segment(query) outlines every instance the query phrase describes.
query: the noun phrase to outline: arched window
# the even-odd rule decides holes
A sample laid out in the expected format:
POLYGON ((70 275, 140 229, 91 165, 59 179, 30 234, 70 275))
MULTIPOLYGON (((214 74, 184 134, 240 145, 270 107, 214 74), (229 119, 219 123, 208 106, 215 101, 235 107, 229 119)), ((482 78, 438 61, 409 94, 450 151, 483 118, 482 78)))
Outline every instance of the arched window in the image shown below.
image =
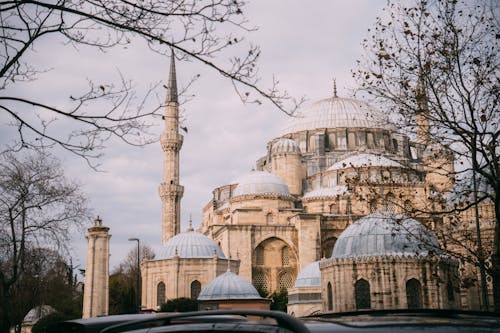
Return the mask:
POLYGON ((372 199, 369 203, 369 207, 370 213, 376 212, 377 210, 377 203, 376 199, 372 199))
POLYGON ((289 261, 290 263, 289 256, 289 248, 286 246, 284 246, 281 251, 281 260, 282 266, 289 266, 289 261))
POLYGON ((280 290, 283 289, 287 289, 293 286, 294 279, 291 273, 287 272, 283 272, 279 277, 279 284, 280 290))
POLYGON ((272 224, 273 220, 273 216, 272 213, 268 213, 266 216, 266 224, 272 224))
POLYGON ((335 202, 330 205, 330 213, 333 214, 338 214, 339 212, 339 208, 338 203, 335 202))
POLYGON ((406 214, 411 213, 413 209, 412 202, 409 200, 405 200, 404 205, 404 213, 406 214))
POLYGON ((327 309, 330 311, 334 310, 333 309, 333 297, 332 286, 330 282, 328 282, 327 289, 327 299, 328 305, 327 309))
POLYGON ((370 287, 369 282, 363 279, 359 279, 355 284, 355 295, 356 309, 369 309, 371 308, 370 287))
POLYGON ((198 280, 194 280, 191 284, 191 298, 196 300, 201 290, 201 284, 198 280))
POLYGON ((396 206, 395 201, 395 197, 393 193, 390 192, 386 194, 385 200, 384 207, 386 211, 391 212, 395 212, 396 206))
POLYGON ((256 256, 255 261, 256 265, 264 265, 264 249, 262 246, 259 246, 256 248, 255 255, 256 256))
POLYGON ((455 299, 454 290, 454 288, 451 282, 451 281, 448 281, 447 284, 447 294, 448 300, 450 303, 454 303, 455 299))
POLYGON ((165 301, 166 286, 165 285, 163 282, 159 282, 157 286, 157 306, 161 306, 165 301))
POLYGON ((346 214, 348 215, 352 213, 352 207, 351 198, 349 197, 347 197, 346 202, 346 214))
POLYGON ((422 295, 421 286, 420 282, 416 279, 412 278, 406 282, 406 293, 407 299, 408 309, 421 309, 422 307, 422 295))

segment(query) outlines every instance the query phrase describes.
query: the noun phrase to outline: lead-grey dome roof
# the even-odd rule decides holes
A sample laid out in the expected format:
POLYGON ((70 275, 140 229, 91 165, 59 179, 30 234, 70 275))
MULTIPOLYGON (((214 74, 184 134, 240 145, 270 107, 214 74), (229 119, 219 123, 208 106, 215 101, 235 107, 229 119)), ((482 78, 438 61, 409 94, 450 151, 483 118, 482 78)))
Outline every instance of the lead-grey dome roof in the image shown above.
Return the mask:
POLYGON ((252 171, 242 177, 235 182, 238 184, 233 193, 233 197, 244 195, 266 194, 289 195, 289 190, 283 179, 276 175, 263 171, 252 171))
POLYGON ((321 284, 321 274, 319 266, 320 261, 316 261, 311 263, 301 270, 296 279, 294 286, 294 288, 309 287, 319 287, 321 284))
POLYGON ((169 239, 161 251, 161 256, 157 259, 168 259, 178 255, 181 258, 210 258, 214 256, 214 252, 219 258, 225 258, 224 254, 218 245, 211 239, 204 235, 194 231, 187 231, 179 234, 169 239))
POLYGON ((34 323, 36 322, 43 317, 44 317, 57 311, 54 308, 49 305, 41 305, 31 309, 25 316, 23 320, 23 322, 29 322, 34 323))
POLYGON ((201 291, 198 297, 198 300, 223 300, 258 299, 262 299, 255 287, 251 284, 232 272, 228 271, 225 273, 220 275, 206 285, 201 291))
POLYGON ((384 212, 370 214, 360 219, 345 229, 337 240, 333 249, 332 258, 354 258, 378 256, 425 256, 435 253, 441 253, 437 240, 428 229, 414 219, 400 215, 384 212))
POLYGON ((285 130, 285 133, 292 133, 301 131, 325 128, 387 128, 386 116, 376 109, 364 102, 354 99, 333 97, 331 98, 323 99, 316 102, 305 108, 299 110, 295 116, 291 118, 285 130))

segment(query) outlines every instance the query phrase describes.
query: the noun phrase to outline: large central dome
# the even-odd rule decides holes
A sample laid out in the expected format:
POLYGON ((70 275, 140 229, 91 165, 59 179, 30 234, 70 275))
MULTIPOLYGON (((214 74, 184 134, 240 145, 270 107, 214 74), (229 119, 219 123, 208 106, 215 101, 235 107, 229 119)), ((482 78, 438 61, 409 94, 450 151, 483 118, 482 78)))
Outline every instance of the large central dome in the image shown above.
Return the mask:
POLYGON ((285 129, 285 133, 290 133, 325 128, 382 128, 387 127, 386 116, 366 103, 355 99, 333 97, 331 98, 323 99, 316 102, 311 105, 300 110, 295 116, 291 118, 285 129))

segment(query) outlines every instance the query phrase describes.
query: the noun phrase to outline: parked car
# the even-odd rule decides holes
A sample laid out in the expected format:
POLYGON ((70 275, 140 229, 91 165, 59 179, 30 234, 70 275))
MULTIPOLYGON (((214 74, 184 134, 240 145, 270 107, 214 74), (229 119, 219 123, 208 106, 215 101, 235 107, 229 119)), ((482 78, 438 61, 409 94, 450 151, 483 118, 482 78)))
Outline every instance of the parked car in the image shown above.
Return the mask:
POLYGON ((141 318, 133 315, 74 320, 62 323, 60 333, 87 332, 114 333, 143 333, 194 332, 200 333, 209 332, 219 332, 228 333, 233 332, 248 333, 252 332, 287 333, 319 333, 334 332, 342 333, 381 332, 385 333, 398 332, 458 333, 473 332, 483 332, 487 333, 500 332, 500 315, 491 313, 450 310, 376 310, 339 313, 328 313, 296 318, 282 312, 258 310, 216 310, 194 312, 145 315, 141 318), (118 319, 119 323, 109 324, 118 319))

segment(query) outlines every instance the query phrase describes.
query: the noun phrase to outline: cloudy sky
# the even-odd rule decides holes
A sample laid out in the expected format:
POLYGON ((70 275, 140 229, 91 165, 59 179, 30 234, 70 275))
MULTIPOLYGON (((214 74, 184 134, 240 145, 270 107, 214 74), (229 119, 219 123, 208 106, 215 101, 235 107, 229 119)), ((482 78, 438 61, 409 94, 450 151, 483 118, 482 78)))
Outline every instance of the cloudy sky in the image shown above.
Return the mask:
MULTIPOLYGON (((386 2, 382 0, 321 0, 309 1, 281 0, 266 1, 251 1, 247 6, 246 14, 251 23, 260 28, 248 37, 261 47, 260 73, 265 84, 276 74, 283 88, 296 97, 304 95, 311 101, 332 96, 332 78, 337 78, 339 96, 349 96, 355 86, 350 73, 362 51, 360 44, 386 2)), ((212 189, 232 181, 253 168, 256 160, 265 154, 266 142, 279 135, 288 117, 268 104, 246 106, 241 103, 229 83, 215 74, 193 63, 177 62, 178 84, 183 87, 193 75, 202 74, 187 93, 196 95, 191 101, 183 105, 183 123, 189 130, 185 137, 181 153, 181 183, 185 188, 181 209, 182 229, 186 227, 191 213, 195 227, 200 224, 202 207, 209 201, 212 189)), ((161 205, 157 188, 162 179, 162 153, 159 143, 139 148, 129 146, 111 139, 100 163, 102 172, 94 172, 82 160, 59 151, 54 151, 63 161, 68 176, 79 179, 95 213, 101 216, 104 224, 111 228, 111 268, 115 267, 135 244, 128 241, 128 237, 136 237, 156 248, 161 244, 161 205)), ((38 45, 31 56, 31 61, 49 70, 32 83, 14 86, 17 92, 41 97, 56 105, 64 105, 68 98, 68 90, 77 91, 85 88, 87 79, 98 80, 116 79, 119 68, 124 76, 134 80, 134 86, 140 90, 155 82, 167 82, 169 59, 150 52, 148 48, 140 43, 103 53, 83 48, 76 49, 53 40, 48 40, 38 45)), ((83 233, 74 235, 73 254, 75 263, 84 268, 86 243, 83 233)), ((4 126, 8 121, 4 115, 0 115, 0 144, 7 144, 16 137, 12 127, 4 126)), ((163 128, 159 119, 154 130, 159 136, 163 128)))

